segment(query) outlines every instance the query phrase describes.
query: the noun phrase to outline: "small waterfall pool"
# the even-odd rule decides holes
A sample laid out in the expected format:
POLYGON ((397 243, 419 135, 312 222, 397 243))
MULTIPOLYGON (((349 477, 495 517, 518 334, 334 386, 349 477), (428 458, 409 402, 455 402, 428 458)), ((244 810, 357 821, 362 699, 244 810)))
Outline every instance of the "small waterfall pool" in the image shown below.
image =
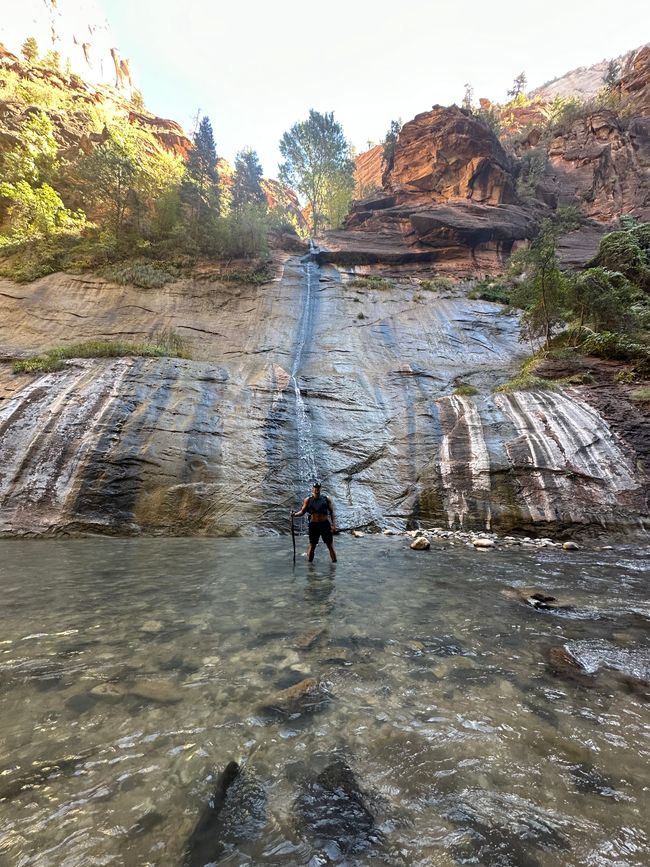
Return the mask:
POLYGON ((650 862, 650 713, 641 679, 650 680, 648 554, 640 549, 564 552, 553 549, 480 552, 459 546, 414 553, 405 538, 338 538, 339 564, 331 565, 321 544, 312 568, 301 555, 292 569, 290 538, 0 541, 0 587, 4 617, 0 645, 0 859, 2 865, 181 865, 187 840, 215 785, 213 775, 234 758, 263 792, 260 819, 218 845, 215 863, 234 865, 498 865, 502 867, 581 865, 642 867, 650 862), (358 785, 364 812, 334 798, 328 808, 347 831, 343 841, 308 818, 307 798, 323 768, 345 761, 358 785), (317 681, 317 701, 282 706, 282 692, 308 677, 317 681), (555 611, 535 610, 516 596, 523 588, 534 588, 568 607, 555 611), (569 653, 584 665, 587 676, 549 664, 569 653))

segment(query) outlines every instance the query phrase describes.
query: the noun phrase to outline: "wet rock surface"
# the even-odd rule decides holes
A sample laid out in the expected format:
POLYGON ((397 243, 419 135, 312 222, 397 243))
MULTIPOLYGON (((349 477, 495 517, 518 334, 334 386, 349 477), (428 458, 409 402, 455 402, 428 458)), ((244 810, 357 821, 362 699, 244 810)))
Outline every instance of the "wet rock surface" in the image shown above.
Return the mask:
MULTIPOLYGON (((521 354, 517 318, 496 305, 467 299, 459 292, 421 292, 415 282, 359 290, 330 266, 315 270, 307 292, 305 264, 285 256, 277 260, 279 279, 261 287, 186 281, 147 291, 107 285, 103 280, 54 275, 28 287, 1 283, 4 311, 0 336, 10 355, 20 355, 76 340, 110 336, 142 338, 170 326, 188 341, 194 360, 130 358, 70 361, 61 373, 14 377, 8 364, 0 364, 0 532, 7 534, 105 533, 122 534, 231 535, 288 530, 288 511, 305 496, 307 451, 335 504, 339 527, 403 528, 419 521, 457 530, 558 534, 591 527, 627 529, 646 511, 641 437, 621 422, 612 433, 586 386, 558 392, 493 393, 491 389, 516 369, 521 354), (299 357, 301 429, 292 368, 299 357), (453 393, 458 381, 478 387, 474 398, 453 393)), ((144 629, 155 639, 153 621, 144 629)))
POLYGON ((375 819, 367 803, 367 799, 349 765, 344 760, 336 760, 330 764, 311 782, 305 784, 294 805, 294 810, 305 832, 313 839, 316 846, 327 854, 329 861, 341 861, 341 856, 358 854, 372 845, 381 842, 382 836, 375 824, 375 819))

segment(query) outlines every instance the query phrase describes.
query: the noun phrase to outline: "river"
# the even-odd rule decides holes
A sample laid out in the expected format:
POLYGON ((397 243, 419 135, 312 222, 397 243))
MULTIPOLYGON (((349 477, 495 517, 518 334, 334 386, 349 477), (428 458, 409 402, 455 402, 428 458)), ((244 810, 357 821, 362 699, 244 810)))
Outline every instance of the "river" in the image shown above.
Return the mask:
POLYGON ((215 774, 234 759, 257 784, 259 813, 242 834, 219 842, 217 863, 264 865, 448 865, 468 863, 507 866, 648 865, 650 716, 638 678, 650 679, 648 554, 636 547, 570 552, 553 549, 477 551, 438 542, 430 552, 412 552, 405 537, 338 537, 339 564, 331 565, 323 548, 310 568, 301 550, 294 570, 289 538, 8 540, 0 543, 0 587, 4 613, 0 652, 0 861, 4 865, 178 865, 199 815, 215 787, 215 774), (343 760, 354 775, 367 822, 344 814, 345 840, 332 839, 304 805, 323 769, 343 760), (562 677, 548 662, 556 648, 565 648, 586 667, 580 677, 562 677), (318 688, 308 703, 283 706, 282 691, 311 676, 318 688), (512 592, 533 587, 566 608, 537 611, 512 592))

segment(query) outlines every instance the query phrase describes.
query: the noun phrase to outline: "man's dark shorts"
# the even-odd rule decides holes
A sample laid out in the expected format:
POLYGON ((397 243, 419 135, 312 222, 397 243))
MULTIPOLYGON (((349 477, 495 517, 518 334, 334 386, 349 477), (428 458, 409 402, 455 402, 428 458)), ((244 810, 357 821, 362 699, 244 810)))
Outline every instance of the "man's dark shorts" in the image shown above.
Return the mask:
POLYGON ((322 538, 326 545, 331 545, 333 541, 333 535, 331 525, 329 521, 320 521, 318 522, 310 522, 308 527, 309 533, 309 540, 311 545, 317 545, 320 538, 322 538))

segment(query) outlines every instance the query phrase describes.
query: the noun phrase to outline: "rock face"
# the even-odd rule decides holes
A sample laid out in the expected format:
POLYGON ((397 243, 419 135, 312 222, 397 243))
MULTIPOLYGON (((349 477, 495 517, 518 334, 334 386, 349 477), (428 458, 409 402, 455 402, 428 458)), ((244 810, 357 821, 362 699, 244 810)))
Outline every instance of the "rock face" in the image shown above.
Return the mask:
POLYGON ((443 202, 458 199, 493 205, 514 202, 514 185, 509 158, 490 129, 470 114, 454 106, 447 108, 436 106, 429 112, 420 114, 403 126, 397 141, 393 160, 386 177, 385 186, 395 197, 396 202, 443 202))
POLYGON ((387 167, 384 157, 384 145, 377 145, 365 152, 359 154, 355 161, 355 198, 362 199, 382 189, 384 173, 387 167))
POLYGON ((0 42, 4 42, 10 50, 17 54, 26 37, 35 37, 42 56, 51 50, 59 53, 62 69, 69 63, 73 72, 91 83, 112 85, 130 96, 132 84, 127 61, 120 59, 109 24, 97 3, 92 0, 25 0, 18 4, 14 4, 10 14, 3 15, 0 19, 0 42))
MULTIPOLYGON (((222 535, 287 529, 288 513, 306 494, 308 456, 334 501, 340 528, 368 525, 403 527, 417 519, 434 526, 559 534, 572 528, 633 528, 647 512, 639 430, 618 422, 614 433, 604 419, 613 415, 614 392, 595 409, 590 386, 557 392, 492 393, 519 366, 518 320, 496 305, 404 287, 353 290, 335 270, 285 259, 282 278, 261 287, 188 280, 147 291, 111 285, 97 278, 53 275, 26 287, 0 281, 0 343, 7 358, 79 340, 104 337, 141 339, 169 327, 188 340, 194 360, 127 358, 71 361, 62 372, 41 375, 11 374, 9 362, 0 363, 0 530, 3 534, 78 532, 222 535), (477 386, 475 398, 452 393, 459 382, 477 386)), ((616 401, 619 417, 629 416, 620 394, 616 401)))
POLYGON ((546 179, 559 204, 571 205, 578 204, 585 215, 602 223, 613 223, 620 214, 634 214, 642 220, 650 220, 650 117, 637 116, 621 120, 613 111, 602 110, 574 122, 569 129, 554 138, 549 146, 546 179))
MULTIPOLYGON (((532 237, 536 228, 535 216, 515 204, 515 183, 511 160, 491 130, 471 114, 454 106, 447 108, 437 106, 403 126, 397 141, 393 158, 383 175, 383 191, 355 204, 346 222, 346 233, 329 233, 325 240, 326 260, 338 262, 437 262, 446 269, 469 274, 501 267, 517 243, 532 237)), ((373 151, 366 156, 371 164, 373 151)))

